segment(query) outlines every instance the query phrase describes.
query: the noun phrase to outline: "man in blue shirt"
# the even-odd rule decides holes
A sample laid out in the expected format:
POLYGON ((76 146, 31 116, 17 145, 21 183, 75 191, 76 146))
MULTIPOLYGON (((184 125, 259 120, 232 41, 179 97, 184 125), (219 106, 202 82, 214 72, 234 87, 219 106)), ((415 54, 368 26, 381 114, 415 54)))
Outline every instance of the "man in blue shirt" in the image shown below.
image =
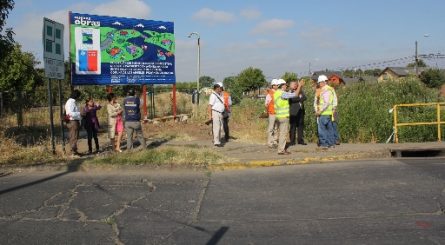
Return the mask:
POLYGON ((138 136, 142 149, 145 149, 146 143, 143 133, 141 123, 141 118, 140 105, 141 103, 139 98, 135 96, 135 92, 132 88, 128 92, 128 96, 124 100, 125 125, 125 129, 127 134, 127 150, 133 149, 133 132, 135 132, 138 136))

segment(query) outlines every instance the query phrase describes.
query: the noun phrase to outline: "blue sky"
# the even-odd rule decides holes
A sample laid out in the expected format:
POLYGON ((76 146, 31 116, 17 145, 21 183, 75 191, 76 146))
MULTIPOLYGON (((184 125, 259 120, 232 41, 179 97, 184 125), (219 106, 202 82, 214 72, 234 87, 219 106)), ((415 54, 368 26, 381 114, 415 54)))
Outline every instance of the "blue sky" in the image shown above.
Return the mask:
MULTIPOLYGON (((268 81, 287 72, 292 72, 307 76, 310 62, 311 70, 347 68, 381 62, 414 55, 414 41, 419 41, 419 54, 435 53, 439 52, 445 55, 445 1, 441 0, 355 0, 269 1, 261 0, 191 1, 105 0, 74 1, 40 0, 16 0, 16 4, 7 21, 7 27, 13 27, 16 34, 15 39, 23 46, 24 50, 32 52, 41 60, 42 53, 41 35, 43 16, 67 24, 68 11, 83 13, 149 19, 175 22, 176 54, 176 67, 177 81, 192 81, 196 79, 196 40, 187 37, 190 32, 198 32, 201 37, 201 74, 221 80, 228 76, 235 75, 250 66, 262 69, 268 81)), ((427 64, 444 68, 445 60, 428 60, 427 64)), ((405 66, 404 62, 389 64, 393 66, 405 66)), ((65 41, 65 50, 69 46, 65 41)))

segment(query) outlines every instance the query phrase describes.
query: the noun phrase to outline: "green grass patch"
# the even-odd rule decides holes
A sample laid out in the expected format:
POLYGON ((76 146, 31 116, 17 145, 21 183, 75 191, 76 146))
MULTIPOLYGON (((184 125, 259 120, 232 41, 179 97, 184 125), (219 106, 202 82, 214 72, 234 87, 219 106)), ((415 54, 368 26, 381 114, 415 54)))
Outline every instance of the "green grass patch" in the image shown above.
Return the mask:
POLYGON ((165 165, 174 166, 199 167, 205 167, 211 164, 220 162, 223 158, 219 155, 209 150, 194 149, 179 147, 167 147, 169 148, 157 149, 152 149, 130 152, 123 152, 123 153, 89 159, 84 162, 87 164, 110 165, 144 165, 161 166, 165 165))

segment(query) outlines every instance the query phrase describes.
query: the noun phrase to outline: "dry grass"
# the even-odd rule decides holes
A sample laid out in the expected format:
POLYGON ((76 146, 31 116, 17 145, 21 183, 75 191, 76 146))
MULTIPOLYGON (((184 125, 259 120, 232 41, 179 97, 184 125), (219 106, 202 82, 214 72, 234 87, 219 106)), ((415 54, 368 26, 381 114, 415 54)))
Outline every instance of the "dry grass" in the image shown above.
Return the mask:
POLYGON ((125 152, 121 154, 93 158, 85 161, 86 164, 113 165, 143 165, 160 166, 164 165, 173 166, 200 167, 205 167, 213 163, 217 163, 222 160, 222 157, 210 150, 179 147, 167 147, 160 149, 153 149, 135 152, 125 152))
POLYGON ((42 140, 26 146, 17 141, 16 142, 17 138, 6 137, 1 129, 0 135, 0 139, 2 143, 0 145, 0 166, 9 165, 22 165, 20 166, 34 165, 50 163, 63 162, 67 159, 63 157, 63 154, 59 148, 54 156, 51 152, 51 148, 48 140, 42 140))
MULTIPOLYGON (((49 113, 48 108, 35 108, 23 112, 23 127, 17 127, 16 115, 8 115, 3 118, 4 124, 0 126, 0 165, 9 165, 14 164, 23 165, 66 162, 67 158, 62 152, 60 144, 60 123, 59 108, 54 106, 54 116, 57 151, 55 156, 51 152, 49 125, 49 113)), ((257 118, 262 109, 260 101, 249 100, 239 105, 234 106, 230 124, 232 135, 242 141, 249 142, 265 142, 266 120, 257 118)), ((177 152, 177 149, 171 150, 164 149, 162 150, 149 150, 149 153, 125 154, 121 156, 111 155, 96 162, 106 161, 123 163, 127 164, 134 160, 135 164, 153 161, 158 164, 169 163, 173 159, 179 163, 206 164, 212 161, 218 161, 219 157, 211 154, 206 156, 207 152, 199 149, 194 149, 177 152), (158 157, 144 159, 145 154, 153 154, 158 157)), ((202 98, 199 107, 199 115, 191 120, 188 124, 181 126, 172 122, 166 127, 168 123, 150 127, 147 131, 149 137, 165 139, 174 139, 180 141, 189 141, 209 138, 210 127, 203 124, 207 117, 207 98, 202 98)), ((170 115, 171 109, 170 92, 156 95, 157 115, 170 115)), ((185 113, 190 114, 194 109, 189 95, 178 93, 178 114, 185 113)), ((99 120, 102 126, 102 132, 106 129, 107 112, 105 108, 98 111, 99 120)), ((98 101, 102 105, 106 105, 107 101, 98 101)))

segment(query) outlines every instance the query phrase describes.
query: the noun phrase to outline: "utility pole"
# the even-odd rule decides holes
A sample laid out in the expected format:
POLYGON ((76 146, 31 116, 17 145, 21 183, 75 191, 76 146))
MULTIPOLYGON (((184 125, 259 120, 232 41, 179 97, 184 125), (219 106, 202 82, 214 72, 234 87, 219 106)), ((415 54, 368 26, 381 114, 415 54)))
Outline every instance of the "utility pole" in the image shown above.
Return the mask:
POLYGON ((415 73, 417 77, 418 73, 418 59, 419 61, 418 56, 418 43, 419 42, 415 41, 415 73))
POLYGON ((309 62, 309 66, 308 75, 311 76, 312 75, 311 72, 311 62, 309 62))

